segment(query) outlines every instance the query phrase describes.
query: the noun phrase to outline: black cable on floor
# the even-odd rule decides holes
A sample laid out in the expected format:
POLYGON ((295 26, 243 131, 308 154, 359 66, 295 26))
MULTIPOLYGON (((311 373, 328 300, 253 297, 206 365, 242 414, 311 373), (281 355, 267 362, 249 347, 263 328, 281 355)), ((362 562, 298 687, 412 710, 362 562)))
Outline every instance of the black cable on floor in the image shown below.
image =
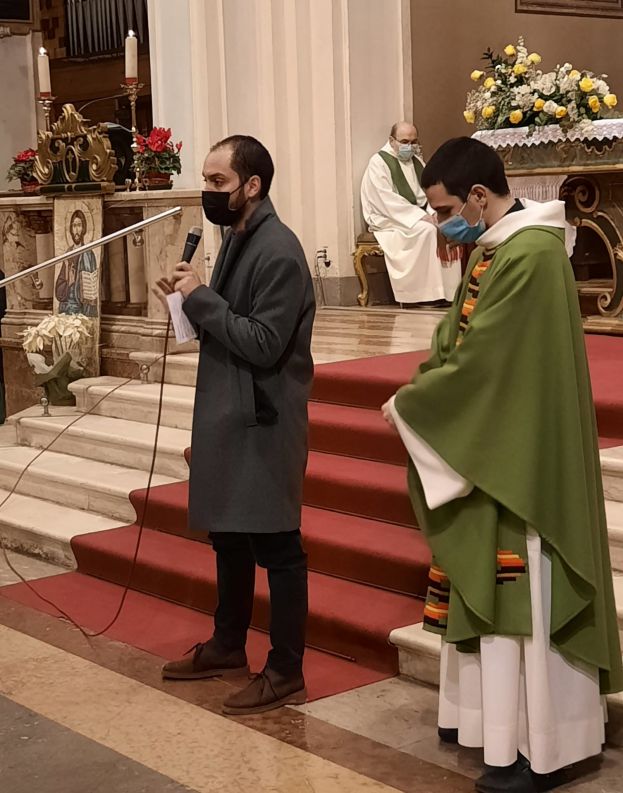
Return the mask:
MULTIPOLYGON (((51 606, 63 617, 72 624, 88 639, 99 637, 108 631, 118 620, 125 604, 135 570, 147 512, 155 467, 163 404, 163 399, 166 371, 167 353, 172 319, 168 316, 163 354, 153 362, 152 366, 162 360, 156 429, 151 462, 142 513, 138 522, 139 530, 134 554, 122 596, 117 610, 111 621, 102 629, 96 632, 87 631, 75 620, 55 603, 43 595, 15 569, 8 556, 7 549, 3 547, 4 558, 9 568, 18 579, 37 597, 43 602, 51 606)), ((134 378, 129 378, 116 386, 110 391, 99 399, 92 407, 85 412, 80 414, 60 431, 27 465, 21 473, 10 491, 0 503, 0 509, 4 506, 17 489, 24 476, 32 465, 57 442, 60 437, 83 417, 89 415, 95 411, 104 400, 108 398, 119 389, 134 381, 134 378)))

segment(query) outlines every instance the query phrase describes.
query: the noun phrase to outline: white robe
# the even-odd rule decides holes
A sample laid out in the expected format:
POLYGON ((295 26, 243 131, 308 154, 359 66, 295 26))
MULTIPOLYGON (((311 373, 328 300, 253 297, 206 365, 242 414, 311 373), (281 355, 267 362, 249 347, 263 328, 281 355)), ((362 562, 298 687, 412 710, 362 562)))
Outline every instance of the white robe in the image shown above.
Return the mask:
MULTIPOLYGON (((426 197, 418 181, 413 163, 398 162, 419 204, 413 205, 397 193, 393 185, 389 168, 377 152, 370 160, 361 184, 361 199, 364 218, 384 252, 387 269, 395 298, 400 303, 413 303, 438 300, 453 300, 461 275, 460 260, 442 263, 437 253, 438 239, 436 226, 422 219, 431 216, 424 208, 426 197)), ((387 143, 382 149, 395 157, 392 147, 387 143)))
MULTIPOLYGON (((484 747, 485 764, 504 768, 516 762, 518 750, 529 760, 534 773, 545 774, 600 753, 605 739, 605 711, 600 693, 598 669, 563 658, 550 644, 551 560, 542 550, 540 537, 532 528, 526 528, 533 633, 531 637, 489 636, 481 638, 480 654, 459 653, 454 645, 442 643, 438 725, 444 728, 458 728, 459 744, 468 747, 484 747)), ((454 499, 467 496, 474 487, 456 471, 399 416, 392 396, 389 405, 397 430, 418 472, 429 509, 434 509, 454 499)), ((496 244, 517 229, 521 216, 527 222, 564 228, 564 209, 560 203, 541 205, 525 202, 529 210, 508 216, 484 235, 490 244, 496 244)))

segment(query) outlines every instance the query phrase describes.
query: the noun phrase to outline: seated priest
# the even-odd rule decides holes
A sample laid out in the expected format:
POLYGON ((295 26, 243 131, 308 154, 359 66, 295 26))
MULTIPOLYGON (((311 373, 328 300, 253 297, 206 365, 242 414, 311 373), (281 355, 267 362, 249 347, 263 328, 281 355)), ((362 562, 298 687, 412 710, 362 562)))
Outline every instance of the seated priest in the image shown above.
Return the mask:
POLYGON ((417 304, 424 307, 449 307, 461 278, 460 248, 443 245, 439 246, 436 225, 419 180, 425 165, 421 159, 416 126, 403 120, 392 127, 389 139, 382 149, 371 157, 362 181, 361 196, 364 219, 383 249, 387 269, 395 298, 400 304, 417 304))

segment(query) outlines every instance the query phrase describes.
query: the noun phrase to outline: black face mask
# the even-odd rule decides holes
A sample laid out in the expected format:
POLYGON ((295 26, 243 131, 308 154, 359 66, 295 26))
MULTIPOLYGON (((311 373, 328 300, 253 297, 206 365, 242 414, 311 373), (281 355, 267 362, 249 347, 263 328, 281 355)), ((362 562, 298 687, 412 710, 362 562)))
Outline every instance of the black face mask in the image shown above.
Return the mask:
POLYGON ((229 204, 231 196, 241 190, 245 183, 242 183, 237 189, 232 192, 206 190, 202 191, 202 206, 207 220, 214 224, 220 226, 232 226, 238 221, 247 202, 246 201, 239 207, 235 209, 230 209, 229 204))

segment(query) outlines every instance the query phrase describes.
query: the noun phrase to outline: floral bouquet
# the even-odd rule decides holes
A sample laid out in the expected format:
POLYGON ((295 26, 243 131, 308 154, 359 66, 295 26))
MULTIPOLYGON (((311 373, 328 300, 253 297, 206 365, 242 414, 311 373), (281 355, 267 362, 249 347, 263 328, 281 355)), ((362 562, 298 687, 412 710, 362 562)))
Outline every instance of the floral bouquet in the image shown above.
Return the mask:
POLYGON ((495 130, 522 126, 532 128, 553 124, 568 128, 612 115, 618 99, 605 81, 606 75, 598 76, 589 71, 576 69, 569 63, 556 67, 556 71, 544 72, 538 67, 542 59, 538 53, 529 53, 520 37, 517 46, 509 44, 504 51, 504 56, 496 55, 489 49, 482 56, 487 65, 483 70, 474 70, 471 75, 472 80, 480 84, 478 88, 469 92, 464 117, 468 123, 477 125, 479 129, 495 130))
POLYGON ((18 180, 25 182, 35 181, 34 173, 35 161, 38 152, 30 148, 20 152, 13 157, 13 161, 7 172, 7 181, 18 180))
POLYGON ((181 162, 179 153, 182 147, 182 142, 173 144, 171 140, 171 129, 166 129, 159 127, 154 127, 147 138, 137 134, 137 142, 138 150, 134 158, 135 165, 143 174, 150 173, 181 174, 181 162))
POLYGON ((51 350, 53 362, 55 363, 66 353, 70 353, 72 360, 79 365, 91 337, 91 320, 83 314, 67 314, 61 313, 46 316, 37 326, 28 327, 22 334, 23 340, 22 346, 26 353, 43 353, 47 350, 51 350))

